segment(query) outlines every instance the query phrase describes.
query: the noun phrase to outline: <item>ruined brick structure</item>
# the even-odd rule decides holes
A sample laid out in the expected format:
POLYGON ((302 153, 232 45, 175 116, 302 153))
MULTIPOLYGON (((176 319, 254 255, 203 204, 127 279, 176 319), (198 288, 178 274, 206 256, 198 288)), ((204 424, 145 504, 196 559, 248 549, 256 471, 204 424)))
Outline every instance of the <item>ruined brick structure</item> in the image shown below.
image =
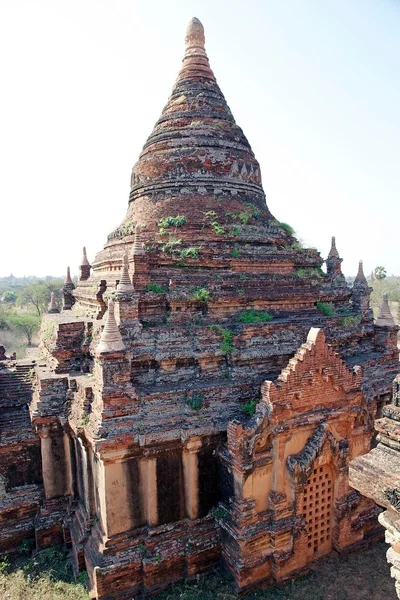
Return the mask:
MULTIPOLYGON (((387 509, 379 515, 379 520, 386 530, 386 540, 390 545, 387 555, 388 562, 392 564, 391 573, 395 580, 395 584, 398 597, 400 598, 400 374, 394 381, 392 402, 383 408, 382 417, 375 422, 378 443, 377 447, 366 454, 357 458, 351 463, 349 472, 351 485, 367 497, 371 498, 380 505, 387 509)), ((386 296, 383 303, 382 309, 378 319, 382 327, 386 327, 388 332, 393 329, 394 323, 391 316, 386 296)))
MULTIPOLYGON (((32 427, 17 428, 25 407, 1 403, 1 415, 11 433, 0 441, 5 462, 13 463, 29 445, 37 455, 40 441, 41 467, 34 481, 28 472, 16 479, 2 469, 0 519, 7 519, 10 536, 0 535, 0 552, 16 551, 22 538, 35 534, 37 548, 63 540, 71 548, 75 570, 87 569, 92 593, 98 599, 126 599, 152 595, 180 578, 194 576, 222 562, 233 574, 238 588, 245 589, 267 580, 281 580, 305 569, 307 564, 332 550, 353 548, 377 534, 377 506, 348 485, 348 461, 370 450, 374 417, 390 399, 392 380, 398 371, 397 328, 374 321, 369 305, 369 289, 361 267, 353 287, 349 289, 341 272, 341 259, 333 239, 325 273, 317 250, 302 248, 287 225, 277 222, 267 207, 258 163, 241 129, 237 126, 211 70, 205 50, 202 24, 193 18, 187 32, 185 58, 171 95, 133 170, 127 215, 90 265, 85 250, 79 282, 75 289, 68 271, 62 312, 49 311, 42 324, 40 354, 35 364, 30 412, 32 427)), ((13 364, 3 363, 2 379, 12 381, 13 364)))

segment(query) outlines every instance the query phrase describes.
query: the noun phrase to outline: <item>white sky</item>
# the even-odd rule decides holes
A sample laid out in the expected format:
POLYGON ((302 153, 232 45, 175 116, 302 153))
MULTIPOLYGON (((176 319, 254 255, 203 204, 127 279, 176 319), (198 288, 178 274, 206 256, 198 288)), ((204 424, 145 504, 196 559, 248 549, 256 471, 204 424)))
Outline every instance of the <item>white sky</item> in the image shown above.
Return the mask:
POLYGON ((186 24, 195 15, 205 26, 207 50, 211 65, 236 119, 246 134, 260 163, 269 207, 278 220, 289 222, 308 245, 317 247, 326 257, 332 235, 336 235, 345 274, 355 274, 359 258, 364 259, 366 273, 380 263, 391 273, 400 275, 400 1, 394 0, 173 0, 0 0, 0 275, 63 274, 69 264, 73 274, 77 272, 83 245, 87 246, 89 260, 102 248, 108 234, 121 222, 127 209, 131 168, 169 96, 183 57, 186 24))

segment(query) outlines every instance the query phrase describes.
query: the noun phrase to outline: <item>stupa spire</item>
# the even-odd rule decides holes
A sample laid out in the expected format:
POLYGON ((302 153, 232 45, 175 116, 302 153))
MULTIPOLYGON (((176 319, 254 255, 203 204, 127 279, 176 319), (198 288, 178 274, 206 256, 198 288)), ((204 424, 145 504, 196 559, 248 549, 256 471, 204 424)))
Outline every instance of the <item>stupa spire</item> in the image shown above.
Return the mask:
POLYGON ((141 227, 139 223, 135 226, 134 241, 132 251, 133 256, 137 255, 141 255, 145 254, 142 241, 141 228, 141 227))
POLYGON ((63 295, 63 310, 70 310, 75 303, 75 298, 72 292, 75 287, 72 281, 70 272, 70 268, 68 265, 67 270, 67 274, 65 282, 62 289, 63 295))
POLYGON ((331 247, 328 255, 328 259, 333 257, 335 258, 339 258, 339 254, 338 251, 336 247, 336 240, 335 236, 332 236, 331 241, 331 247))
POLYGON ((210 67, 209 61, 205 49, 205 36, 203 26, 199 19, 194 16, 189 23, 186 31, 185 44, 186 45, 182 68, 178 76, 178 81, 186 78, 200 77, 210 79, 215 82, 215 77, 210 67))
POLYGON ((66 277, 65 284, 73 284, 71 277, 70 271, 70 267, 68 265, 67 269, 67 273, 66 277))
POLYGON ((54 292, 51 292, 51 296, 50 301, 48 308, 48 313, 58 313, 59 311, 59 310, 56 303, 55 294, 54 292))
POLYGON ((376 327, 394 327, 396 326, 392 315, 390 310, 388 298, 388 294, 383 294, 381 307, 379 315, 375 323, 376 327))
POLYGON ((114 309, 114 302, 110 299, 108 302, 108 310, 105 317, 105 323, 98 346, 96 348, 96 352, 99 353, 116 352, 124 350, 125 348, 119 328, 116 321, 114 309))
POLYGON ((81 263, 80 268, 81 273, 80 278, 81 281, 87 280, 90 276, 91 265, 90 264, 88 260, 86 251, 86 247, 83 247, 83 254, 81 263))
POLYGON ((129 274, 128 261, 128 257, 126 252, 123 257, 123 266, 122 271, 121 278, 116 288, 117 292, 133 292, 134 290, 129 274))
POLYGON ((358 272, 356 276, 355 281, 360 282, 367 284, 367 281, 364 274, 363 267, 363 262, 361 259, 359 262, 358 272))
POLYGON ((332 236, 331 241, 331 247, 326 261, 327 269, 327 274, 331 279, 333 284, 341 286, 345 285, 345 279, 342 273, 341 268, 342 259, 339 254, 336 245, 336 240, 335 236, 332 236))

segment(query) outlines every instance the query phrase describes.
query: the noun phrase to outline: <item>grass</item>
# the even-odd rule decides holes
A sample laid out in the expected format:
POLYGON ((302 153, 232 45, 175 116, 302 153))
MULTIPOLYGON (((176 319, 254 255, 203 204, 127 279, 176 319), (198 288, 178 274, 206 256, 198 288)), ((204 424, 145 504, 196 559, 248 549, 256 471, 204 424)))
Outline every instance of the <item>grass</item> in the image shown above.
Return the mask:
POLYGON ((316 306, 319 311, 325 316, 331 316, 335 315, 335 307, 331 304, 326 303, 322 302, 316 302, 316 306))
POLYGON ((245 323, 270 322, 273 318, 271 314, 267 312, 254 309, 250 309, 240 313, 237 319, 238 322, 245 323))
POLYGON ((145 292, 162 293, 166 293, 166 290, 161 286, 157 284, 152 283, 145 286, 144 290, 145 292))
POLYGON ((251 399, 246 403, 241 406, 241 412, 246 415, 250 417, 254 416, 256 409, 259 400, 255 399, 251 399))
MULTIPOLYGON (((270 585, 242 597, 248 600, 397 600, 394 583, 390 576, 390 569, 385 556, 388 546, 383 542, 379 542, 360 552, 341 556, 335 552, 314 564, 309 574, 295 579, 282 585, 270 585)), ((71 567, 63 550, 50 548, 29 559, 25 558, 17 560, 4 571, 0 570, 0 598, 6 600, 88 600, 89 598, 82 583, 74 581, 71 567)), ((237 600, 231 576, 221 571, 217 570, 192 582, 180 582, 153 598, 159 600, 237 600)), ((215 514, 216 518, 225 516, 215 514)))
POLYGON ((210 299, 210 295, 209 291, 205 288, 199 288, 193 292, 191 296, 191 300, 199 301, 202 302, 206 302, 210 299))
MULTIPOLYGON (((316 563, 309 574, 295 579, 285 584, 267 586, 242 597, 248 600, 397 600, 394 584, 394 580, 390 578, 390 569, 385 557, 388 546, 382 541, 361 552, 342 556, 334 553, 316 563)), ((180 583, 156 596, 156 600, 237 600, 238 596, 235 594, 231 576, 220 571, 216 572, 191 583, 180 583)))
POLYGON ((281 229, 285 231, 288 235, 293 236, 295 232, 294 228, 290 225, 284 222, 279 222, 278 225, 281 229))
POLYGON ((11 562, 4 558, 0 563, 0 598, 10 600, 90 600, 84 584, 84 579, 88 576, 83 572, 77 582, 74 577, 71 564, 68 559, 67 551, 59 547, 50 547, 31 557, 22 557, 11 562))
POLYGON ((220 349, 223 354, 231 354, 234 349, 233 340, 234 336, 233 332, 228 329, 225 329, 217 325, 215 325, 210 327, 211 330, 221 335, 222 339, 220 346, 220 349))
POLYGON ((202 408, 203 404, 203 398, 201 394, 196 393, 191 396, 191 397, 187 398, 186 403, 187 407, 188 406, 193 410, 199 410, 202 408))

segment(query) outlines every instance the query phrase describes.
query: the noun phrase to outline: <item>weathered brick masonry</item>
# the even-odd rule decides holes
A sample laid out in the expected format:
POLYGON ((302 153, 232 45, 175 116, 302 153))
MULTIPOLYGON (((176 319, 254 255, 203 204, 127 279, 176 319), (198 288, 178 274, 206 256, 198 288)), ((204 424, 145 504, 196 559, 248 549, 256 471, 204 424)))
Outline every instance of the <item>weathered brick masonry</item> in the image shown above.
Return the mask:
MULTIPOLYGON (((200 574, 221 561, 230 569, 240 590, 266 580, 281 580, 305 569, 308 563, 332 550, 352 549, 378 532, 376 505, 348 486, 348 461, 370 450, 374 418, 389 400, 392 381, 399 369, 395 324, 374 323, 369 304, 370 291, 361 267, 353 287, 349 289, 341 272, 341 260, 334 241, 323 272, 323 260, 315 249, 302 248, 286 225, 275 220, 266 204, 258 163, 245 136, 236 123, 211 70, 205 50, 203 26, 194 18, 188 27, 183 65, 169 99, 133 170, 127 215, 90 266, 85 250, 77 289, 68 276, 64 289, 64 309, 61 314, 52 311, 44 318, 30 406, 31 427, 18 428, 17 416, 9 421, 10 441, 2 444, 0 519, 7 519, 8 534, 0 534, 1 552, 17 547, 22 538, 35 534, 38 548, 63 539, 71 547, 75 569, 88 570, 92 594, 99 599, 128 599, 152 595, 178 579, 200 574), (4 464, 15 464, 17 453, 35 447, 37 480, 13 480, 4 464), (28 508, 17 503, 33 494, 28 508)), ((0 404, 1 416, 11 408, 0 404)))

